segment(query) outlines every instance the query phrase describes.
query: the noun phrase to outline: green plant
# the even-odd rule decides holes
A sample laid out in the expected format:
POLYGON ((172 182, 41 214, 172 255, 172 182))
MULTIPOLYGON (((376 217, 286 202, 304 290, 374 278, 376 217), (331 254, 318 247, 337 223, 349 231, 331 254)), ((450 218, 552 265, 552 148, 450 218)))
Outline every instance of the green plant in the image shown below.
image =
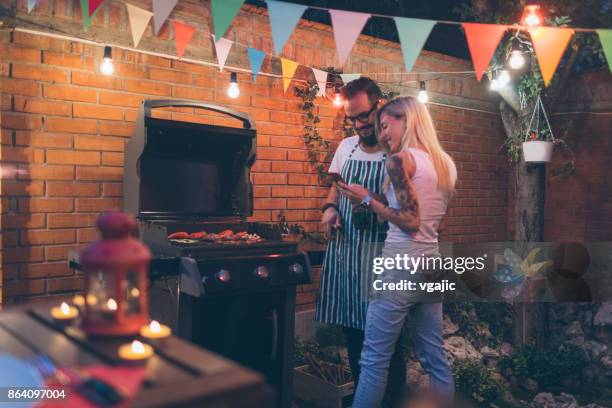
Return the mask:
POLYGON ((320 347, 323 348, 333 346, 344 346, 346 342, 344 335, 340 326, 334 325, 320 325, 316 331, 315 338, 320 347))
POLYGON ((480 360, 474 359, 457 360, 453 366, 453 373, 456 390, 466 398, 472 399, 478 402, 482 406, 486 406, 499 400, 504 393, 502 385, 494 379, 490 370, 484 366, 480 360))
POLYGON ((294 367, 295 367, 307 364, 307 361, 305 355, 307 353, 314 354, 318 354, 320 350, 318 343, 315 341, 308 341, 304 342, 297 338, 296 337, 294 347, 294 367))

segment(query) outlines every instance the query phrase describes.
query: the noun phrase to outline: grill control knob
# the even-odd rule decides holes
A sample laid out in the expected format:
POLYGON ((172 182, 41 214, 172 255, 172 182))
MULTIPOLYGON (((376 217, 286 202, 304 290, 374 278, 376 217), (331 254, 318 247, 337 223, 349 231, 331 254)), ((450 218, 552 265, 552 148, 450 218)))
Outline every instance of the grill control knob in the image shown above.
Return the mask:
POLYGON ((215 275, 216 279, 221 282, 226 283, 230 281, 231 280, 231 276, 229 271, 225 269, 220 269, 215 275))
POLYGON ((268 269, 264 266, 259 266, 255 269, 254 274, 258 277, 264 279, 268 278, 269 274, 269 273, 268 269))
POLYGON ((295 263, 289 266, 289 272, 296 275, 301 275, 304 271, 303 267, 302 265, 298 263, 295 263))

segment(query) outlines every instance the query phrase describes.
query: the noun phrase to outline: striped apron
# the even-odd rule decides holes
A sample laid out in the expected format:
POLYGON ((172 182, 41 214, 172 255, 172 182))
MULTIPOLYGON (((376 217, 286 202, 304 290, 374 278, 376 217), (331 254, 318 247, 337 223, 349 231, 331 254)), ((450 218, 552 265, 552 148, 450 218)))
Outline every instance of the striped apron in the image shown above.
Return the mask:
MULTIPOLYGON (((372 261, 375 256, 380 256, 388 225, 379 223, 373 213, 368 214, 368 221, 364 229, 356 229, 352 221, 352 204, 343 194, 339 197, 339 212, 343 229, 328 242, 326 254, 323 262, 320 287, 317 300, 316 320, 325 323, 335 324, 364 330, 369 290, 367 286, 372 272, 372 261)), ((373 193, 381 194, 385 175, 385 154, 382 160, 371 161, 351 159, 357 147, 357 143, 342 166, 341 176, 350 184, 361 184, 373 193)))

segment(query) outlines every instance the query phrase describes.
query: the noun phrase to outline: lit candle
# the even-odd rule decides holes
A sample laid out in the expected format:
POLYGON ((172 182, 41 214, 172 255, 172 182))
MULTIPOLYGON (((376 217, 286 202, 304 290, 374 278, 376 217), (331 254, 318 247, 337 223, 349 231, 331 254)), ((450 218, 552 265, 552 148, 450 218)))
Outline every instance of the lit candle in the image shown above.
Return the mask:
POLYGON ((140 331, 141 336, 150 339, 163 339, 169 337, 171 334, 171 330, 168 326, 161 324, 154 320, 150 324, 142 327, 140 331))
POLYGON ((117 303, 113 298, 109 298, 107 302, 107 307, 109 311, 113 311, 113 312, 117 310, 117 303))
POLYGON ((62 302, 61 306, 57 307, 53 307, 51 310, 51 315, 55 320, 65 322, 69 322, 75 319, 78 315, 78 310, 76 307, 70 306, 65 302, 62 302))
POLYGON ((84 307, 85 303, 85 297, 81 295, 75 295, 72 300, 72 303, 80 309, 84 307))
POLYGON ((128 344, 124 344, 119 347, 118 353, 120 357, 125 360, 134 361, 139 361, 147 359, 153 355, 153 348, 149 345, 136 340, 132 341, 134 342, 128 344))

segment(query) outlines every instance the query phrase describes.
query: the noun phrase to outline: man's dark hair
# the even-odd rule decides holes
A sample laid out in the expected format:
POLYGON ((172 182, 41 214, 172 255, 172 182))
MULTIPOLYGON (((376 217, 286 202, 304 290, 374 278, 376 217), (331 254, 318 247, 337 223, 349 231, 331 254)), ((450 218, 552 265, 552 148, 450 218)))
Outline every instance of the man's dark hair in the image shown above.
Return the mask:
POLYGON ((367 95, 370 103, 373 105, 378 101, 384 97, 381 90, 375 81, 367 77, 361 77, 349 82, 341 88, 340 93, 343 99, 349 99, 353 97, 360 92, 365 92, 367 95))

